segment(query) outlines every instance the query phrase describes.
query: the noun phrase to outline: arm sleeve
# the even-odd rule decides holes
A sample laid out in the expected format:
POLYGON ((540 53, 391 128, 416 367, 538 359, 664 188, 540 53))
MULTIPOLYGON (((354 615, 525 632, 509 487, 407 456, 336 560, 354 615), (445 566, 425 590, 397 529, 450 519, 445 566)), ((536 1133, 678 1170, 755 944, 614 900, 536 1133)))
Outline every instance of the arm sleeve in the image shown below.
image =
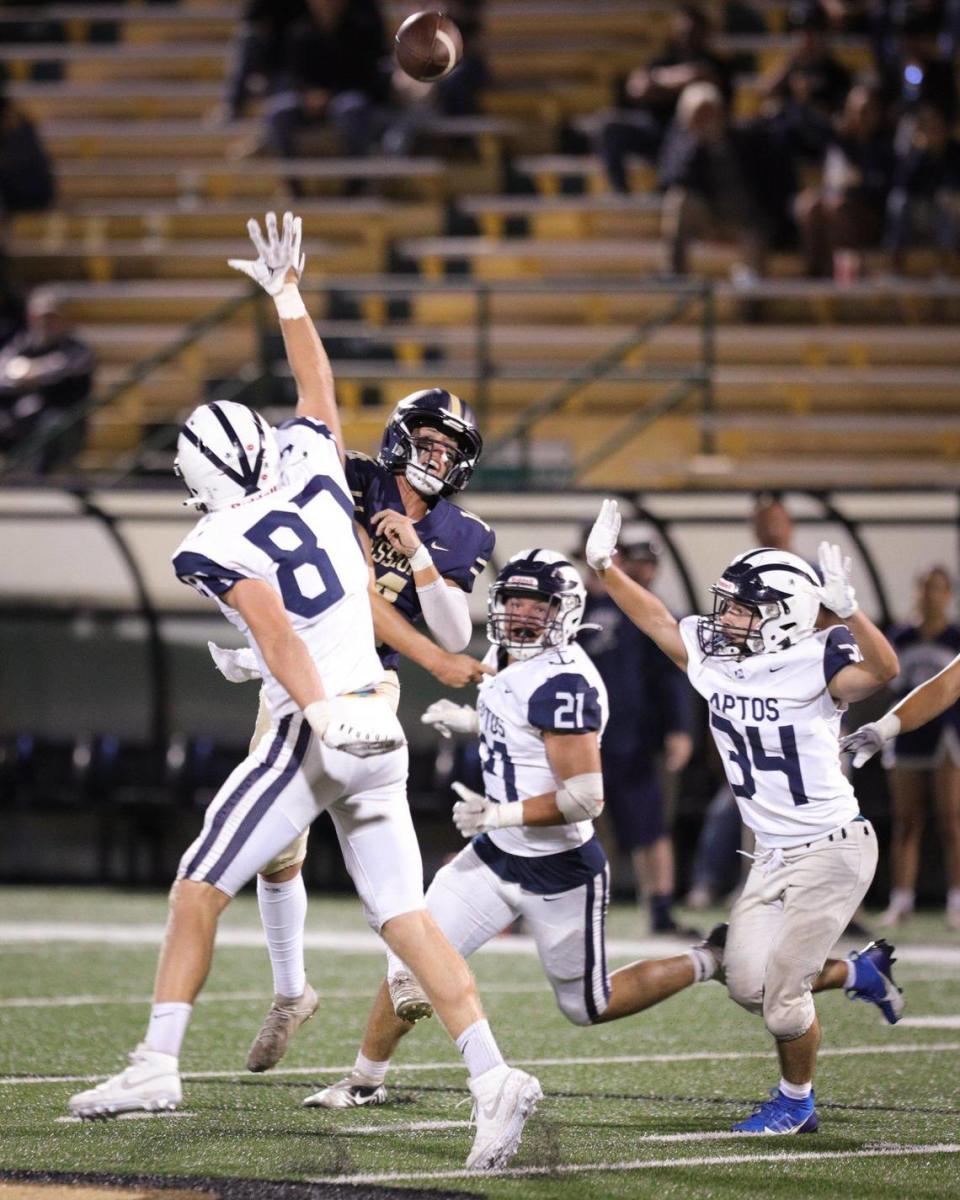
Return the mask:
POLYGON ((602 714, 598 690, 581 674, 569 672, 555 675, 539 686, 531 695, 528 706, 528 718, 531 725, 544 732, 563 733, 579 733, 600 731, 602 723, 602 714))
POLYGON ((464 650, 470 640, 473 628, 466 593, 458 586, 450 586, 442 579, 416 590, 425 622, 438 643, 448 652, 455 653, 464 650))
POLYGON ((845 667, 862 661, 862 656, 854 637, 846 626, 840 625, 831 628, 824 647, 824 681, 828 685, 837 673, 845 667))

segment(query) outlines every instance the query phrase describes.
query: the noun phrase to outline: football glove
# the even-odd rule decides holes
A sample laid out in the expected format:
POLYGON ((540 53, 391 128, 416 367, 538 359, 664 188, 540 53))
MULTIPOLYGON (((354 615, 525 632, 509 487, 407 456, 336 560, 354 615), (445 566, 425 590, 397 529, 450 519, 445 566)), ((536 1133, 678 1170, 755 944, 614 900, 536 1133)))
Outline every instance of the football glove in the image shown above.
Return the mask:
POLYGON ((468 839, 491 830, 522 825, 523 821, 523 802, 513 802, 500 804, 489 801, 486 797, 455 781, 451 786, 454 792, 462 798, 453 805, 452 816, 454 824, 463 837, 468 839))
POLYGON ((470 705, 458 705, 447 699, 442 699, 431 704, 421 717, 421 722, 438 730, 444 738, 449 738, 454 734, 477 734, 479 730, 479 720, 476 712, 470 705))
POLYGON ((301 253, 302 229, 302 219, 287 212, 283 214, 282 233, 278 234, 276 213, 268 212, 265 219, 267 233, 266 240, 256 219, 251 218, 247 224, 248 233, 259 256, 254 260, 228 259, 228 266, 245 274, 272 296, 278 296, 284 285, 288 271, 292 269, 299 280, 305 267, 305 255, 301 253))
POLYGON ((621 517, 616 500, 604 499, 600 511, 587 539, 585 551, 586 560, 590 568, 596 571, 606 570, 611 564, 621 526, 621 517))
POLYGON ((232 683, 241 683, 262 678, 254 652, 250 648, 232 649, 221 647, 212 641, 208 641, 208 648, 215 665, 226 680, 232 683))
POLYGON ((843 557, 839 546, 824 541, 819 544, 818 555, 820 569, 824 583, 815 591, 823 606, 843 619, 850 617, 857 611, 859 606, 849 578, 853 561, 848 557, 843 557))
POLYGON ((403 746, 406 740, 398 719, 385 702, 378 696, 359 696, 353 695, 315 701, 304 708, 304 716, 325 746, 362 758, 388 753, 403 746))
POLYGON ((854 732, 841 738, 840 743, 840 751, 853 754, 852 765, 855 769, 860 768, 874 756, 889 741, 894 739, 900 733, 901 721, 894 713, 888 713, 877 721, 867 723, 854 732))

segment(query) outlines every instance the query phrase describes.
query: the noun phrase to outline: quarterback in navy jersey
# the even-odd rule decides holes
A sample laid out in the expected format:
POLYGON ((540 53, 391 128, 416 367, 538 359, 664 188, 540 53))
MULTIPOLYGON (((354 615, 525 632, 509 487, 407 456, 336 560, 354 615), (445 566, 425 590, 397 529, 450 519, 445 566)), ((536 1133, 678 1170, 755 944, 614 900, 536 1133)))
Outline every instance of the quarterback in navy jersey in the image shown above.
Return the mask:
POLYGON ((877 1004, 889 1024, 898 1021, 904 1002, 891 977, 892 948, 881 940, 845 961, 826 958, 872 882, 877 860, 876 837, 840 767, 838 734, 841 715, 848 702, 868 696, 897 675, 897 657, 877 627, 860 611, 849 578, 851 564, 835 545, 821 544, 819 574, 796 554, 762 547, 737 556, 713 587, 713 612, 678 621, 659 600, 613 564, 621 518, 616 501, 605 500, 586 544, 586 559, 620 609, 680 667, 709 705, 711 729, 744 822, 755 834, 757 850, 746 884, 731 913, 723 966, 730 996, 748 1011, 760 1015, 775 1041, 781 1070, 780 1086, 735 1131, 746 1135, 814 1132, 818 1123, 811 1086, 821 1032, 812 993, 844 986, 850 996, 877 1004), (827 612, 846 623, 823 628, 827 612))
MULTIPOLYGON (((448 736, 452 732, 479 736, 484 785, 483 795, 455 783, 454 823, 470 844, 437 873, 427 892, 427 907, 453 944, 467 957, 518 917, 523 916, 560 1010, 574 1025, 594 1025, 635 1014, 714 974, 722 957, 722 929, 683 955, 632 964, 610 974, 607 969, 604 930, 609 888, 609 869, 592 822, 604 806, 599 744, 608 714, 607 690, 595 666, 576 642, 585 602, 585 588, 575 568, 557 553, 540 549, 520 552, 504 566, 490 590, 488 609, 489 664, 498 666, 498 673, 481 681, 476 709, 440 700, 422 718, 448 736)), ((377 997, 352 1073, 304 1101, 309 1107, 344 1108, 385 1102, 384 1080, 393 1051, 411 1025, 396 1016, 385 984, 377 997)))

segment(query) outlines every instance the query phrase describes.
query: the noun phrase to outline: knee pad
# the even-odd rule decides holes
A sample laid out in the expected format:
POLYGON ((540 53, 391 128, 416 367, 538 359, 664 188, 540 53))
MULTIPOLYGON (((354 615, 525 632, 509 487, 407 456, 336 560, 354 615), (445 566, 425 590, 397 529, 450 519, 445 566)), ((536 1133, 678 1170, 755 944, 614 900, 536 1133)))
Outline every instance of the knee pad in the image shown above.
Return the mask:
POLYGON ((755 972, 749 969, 737 970, 732 970, 725 965, 726 983, 729 995, 735 1002, 749 1012, 759 1016, 763 1011, 764 1003, 764 992, 763 979, 755 972))
POLYGON ((773 1037, 782 1041, 792 1040, 805 1034, 817 1017, 811 987, 811 975, 803 975, 803 970, 795 963, 778 959, 772 955, 768 968, 763 1003, 763 1016, 766 1027, 773 1037))
POLYGON ((559 1009, 570 1022, 579 1026, 589 1026, 594 1023, 587 1011, 584 995, 584 985, 583 980, 554 984, 555 996, 559 1009))
POLYGON ((304 830, 290 845, 260 870, 259 874, 268 876, 292 866, 302 864, 306 856, 308 836, 308 830, 304 830))

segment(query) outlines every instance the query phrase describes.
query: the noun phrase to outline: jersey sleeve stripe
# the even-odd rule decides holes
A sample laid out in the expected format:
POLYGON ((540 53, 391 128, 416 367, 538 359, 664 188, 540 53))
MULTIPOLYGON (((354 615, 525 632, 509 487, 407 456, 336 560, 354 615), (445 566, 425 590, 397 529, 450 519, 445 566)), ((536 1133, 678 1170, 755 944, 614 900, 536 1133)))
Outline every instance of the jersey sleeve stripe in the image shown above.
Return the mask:
POLYGON ((174 556, 173 565, 177 575, 183 582, 190 582, 191 578, 197 577, 208 590, 218 595, 227 591, 237 582, 248 577, 232 569, 226 568, 205 556, 194 552, 184 551, 174 556))
POLYGON ((299 417, 295 417, 281 423, 277 428, 281 430, 286 430, 298 426, 303 426, 318 434, 327 438, 333 441, 333 436, 330 430, 323 422, 316 418, 306 417, 303 416, 299 417))

